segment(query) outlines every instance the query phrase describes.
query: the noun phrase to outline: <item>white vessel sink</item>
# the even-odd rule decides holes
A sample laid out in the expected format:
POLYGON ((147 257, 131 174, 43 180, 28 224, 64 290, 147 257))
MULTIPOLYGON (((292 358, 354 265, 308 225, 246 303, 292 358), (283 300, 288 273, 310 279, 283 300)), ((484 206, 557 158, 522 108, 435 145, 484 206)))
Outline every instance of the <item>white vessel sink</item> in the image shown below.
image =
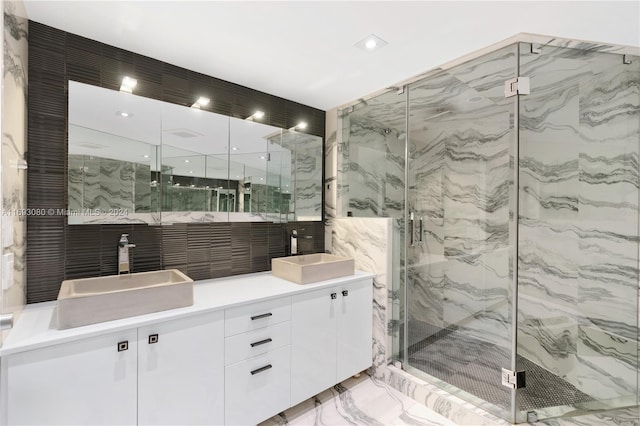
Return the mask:
POLYGON ((306 284, 336 278, 353 275, 355 271, 354 263, 354 259, 328 254, 319 253, 313 254, 285 257, 272 259, 272 274, 277 277, 300 284, 306 284))
POLYGON ((193 280, 178 270, 172 269, 121 275, 116 275, 63 281, 59 293, 57 301, 57 329, 64 329, 145 314, 193 305, 193 280))

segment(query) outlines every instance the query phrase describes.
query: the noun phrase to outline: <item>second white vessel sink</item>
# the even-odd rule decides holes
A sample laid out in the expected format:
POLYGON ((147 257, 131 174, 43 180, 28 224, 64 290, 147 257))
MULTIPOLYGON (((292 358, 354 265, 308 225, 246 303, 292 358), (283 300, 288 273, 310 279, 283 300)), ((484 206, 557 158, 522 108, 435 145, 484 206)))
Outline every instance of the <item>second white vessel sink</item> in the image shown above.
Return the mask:
POLYGON ((280 278, 300 284, 305 284, 337 278, 355 274, 354 259, 333 255, 321 253, 286 257, 272 259, 272 274, 280 278))
POLYGON ((57 302, 57 329, 64 329, 145 314, 193 305, 193 280, 178 270, 171 269, 157 271, 70 280, 63 281, 59 293, 57 302))

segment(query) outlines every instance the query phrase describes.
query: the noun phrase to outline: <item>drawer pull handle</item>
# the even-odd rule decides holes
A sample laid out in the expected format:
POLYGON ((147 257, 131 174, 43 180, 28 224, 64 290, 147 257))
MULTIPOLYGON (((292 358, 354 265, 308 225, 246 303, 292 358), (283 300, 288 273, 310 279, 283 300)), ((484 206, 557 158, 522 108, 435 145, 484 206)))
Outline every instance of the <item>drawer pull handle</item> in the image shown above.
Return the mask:
POLYGON ((259 346, 261 345, 272 342, 272 339, 270 338, 269 338, 256 342, 250 344, 252 348, 253 347, 259 346))
POLYGON ((343 290, 342 292, 342 296, 346 296, 344 297, 348 296, 348 290, 343 290))
POLYGON ((158 343, 159 339, 159 338, 158 334, 152 334, 148 336, 148 344, 153 344, 158 343))
POLYGON ((118 342, 117 347, 118 352, 124 351, 128 350, 128 341, 120 341, 122 342, 118 342))
POLYGON ((272 368, 272 365, 270 364, 267 365, 262 367, 255 370, 251 371, 251 375, 254 375, 270 369, 272 368))
POLYGON ((256 320, 269 317, 273 315, 270 311, 269 313, 261 314, 262 315, 251 316, 251 320, 256 320))
POLYGON ((337 293, 331 293, 330 298, 331 296, 332 301, 333 300, 337 298, 337 293))

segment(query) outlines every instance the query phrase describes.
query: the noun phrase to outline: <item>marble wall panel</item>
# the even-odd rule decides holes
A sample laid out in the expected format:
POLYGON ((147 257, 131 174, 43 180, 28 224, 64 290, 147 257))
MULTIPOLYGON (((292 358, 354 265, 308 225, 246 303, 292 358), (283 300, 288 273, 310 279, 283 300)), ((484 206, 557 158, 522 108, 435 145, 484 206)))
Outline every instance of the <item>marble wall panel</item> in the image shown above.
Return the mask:
POLYGON ((68 206, 69 210, 81 211, 83 204, 84 182, 84 156, 78 155, 69 155, 68 160, 68 176, 69 180, 68 189, 68 206))
POLYGON ((156 210, 152 208, 151 190, 152 188, 150 184, 152 180, 151 169, 149 165, 141 164, 133 164, 134 170, 134 205, 133 210, 137 213, 149 213, 156 210))
POLYGON ((382 378, 387 365, 391 360, 391 351, 392 345, 389 327, 392 317, 390 299, 393 275, 392 265, 393 233, 392 220, 387 218, 341 218, 331 220, 332 234, 332 254, 354 258, 356 269, 374 273, 373 310, 373 364, 371 371, 374 377, 382 378))
POLYGON ((22 1, 2 1, 3 17, 1 36, 3 43, 2 69, 1 110, 1 141, 2 175, 1 179, 3 212, 2 223, 3 284, 0 290, 2 292, 0 312, 19 312, 26 302, 25 252, 26 248, 26 217, 15 213, 20 209, 26 208, 26 171, 17 165, 25 161, 26 145, 26 127, 28 67, 28 22, 22 1))
POLYGON ((541 55, 524 55, 521 74, 531 76, 532 94, 521 98, 521 140, 519 282, 523 297, 520 301, 519 350, 530 359, 566 379, 584 392, 596 398, 624 397, 637 392, 637 365, 638 315, 638 141, 640 137, 640 98, 638 86, 639 66, 624 65, 620 55, 548 47, 541 55), (635 366, 630 365, 629 348, 635 348, 635 366), (542 306, 548 307, 544 314, 539 310, 542 306))

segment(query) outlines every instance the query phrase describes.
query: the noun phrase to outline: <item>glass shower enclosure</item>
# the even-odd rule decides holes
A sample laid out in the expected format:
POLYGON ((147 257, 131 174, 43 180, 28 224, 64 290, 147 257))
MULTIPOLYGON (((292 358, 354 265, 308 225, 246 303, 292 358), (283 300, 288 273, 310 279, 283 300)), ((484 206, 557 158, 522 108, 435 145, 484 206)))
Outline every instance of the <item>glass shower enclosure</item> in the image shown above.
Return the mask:
POLYGON ((353 216, 379 216, 395 218, 402 240, 394 286, 400 299, 394 314, 400 324, 394 338, 394 357, 409 372, 514 423, 638 404, 639 241, 640 57, 600 49, 596 44, 515 42, 427 75, 398 89, 364 100, 343 113, 345 170, 344 207, 353 216))

